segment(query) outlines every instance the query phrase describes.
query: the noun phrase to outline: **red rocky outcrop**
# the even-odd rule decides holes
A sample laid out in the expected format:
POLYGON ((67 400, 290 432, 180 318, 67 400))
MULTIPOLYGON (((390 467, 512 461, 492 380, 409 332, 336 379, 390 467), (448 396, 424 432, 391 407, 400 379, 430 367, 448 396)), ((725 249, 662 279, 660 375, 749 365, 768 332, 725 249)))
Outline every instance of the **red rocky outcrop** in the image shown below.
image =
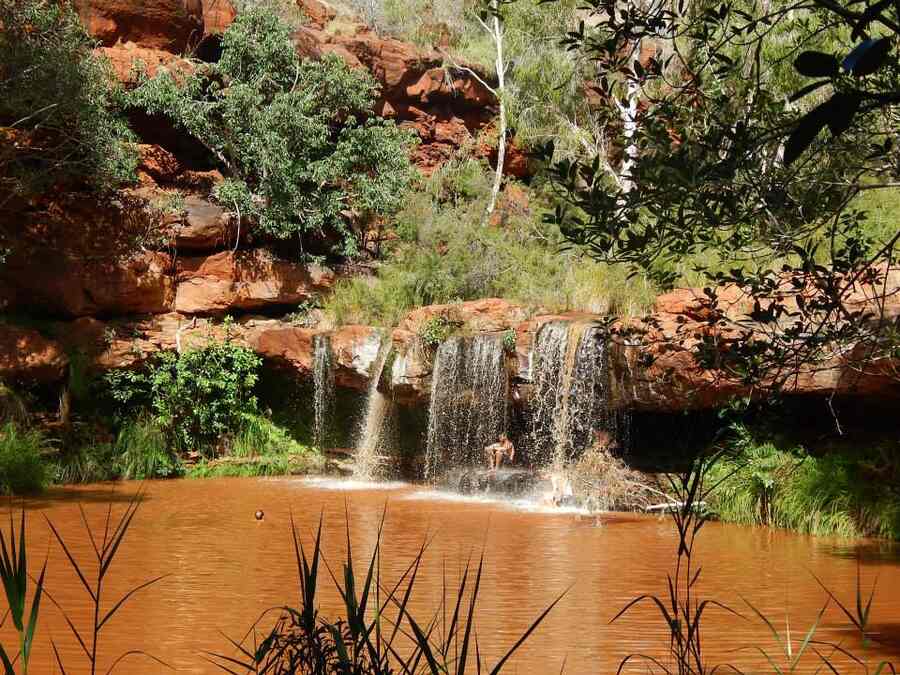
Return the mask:
POLYGON ((256 249, 236 253, 224 252, 205 257, 179 259, 177 269, 177 288, 174 307, 176 311, 186 314, 205 314, 237 309, 248 310, 274 306, 295 305, 330 290, 336 280, 332 270, 315 265, 306 265, 280 260, 267 251, 256 249))
POLYGON ((65 374, 68 364, 68 359, 59 344, 43 336, 35 330, 7 324, 0 324, 0 379, 7 381, 42 382, 52 382, 61 379, 65 374))

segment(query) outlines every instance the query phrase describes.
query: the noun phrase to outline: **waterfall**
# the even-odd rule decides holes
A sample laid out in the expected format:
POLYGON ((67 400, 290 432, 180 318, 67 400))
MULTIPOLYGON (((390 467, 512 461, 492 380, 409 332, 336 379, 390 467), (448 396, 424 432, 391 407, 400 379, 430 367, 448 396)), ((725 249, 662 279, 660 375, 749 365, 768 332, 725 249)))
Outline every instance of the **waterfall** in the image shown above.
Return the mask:
POLYGON ((314 378, 314 442, 316 447, 321 449, 326 447, 330 440, 330 426, 333 415, 335 387, 333 358, 330 335, 318 334, 313 337, 314 357, 313 380, 314 378))
POLYGON ((366 411, 358 431, 354 460, 354 477, 361 480, 372 480, 375 476, 378 464, 378 455, 385 451, 385 438, 392 405, 392 401, 378 387, 392 347, 390 338, 383 337, 374 363, 367 395, 366 411))
POLYGON ((440 345, 434 358, 428 424, 425 477, 432 480, 449 468, 479 466, 484 464, 483 448, 496 441, 500 433, 506 430, 508 384, 502 340, 493 335, 479 335, 473 338, 452 337, 440 345))
POLYGON ((532 354, 532 378, 534 386, 532 398, 531 453, 533 463, 560 469, 592 443, 596 431, 608 430, 615 437, 620 435, 616 415, 608 410, 609 381, 606 335, 600 326, 580 322, 564 323, 546 323, 537 333, 532 354))

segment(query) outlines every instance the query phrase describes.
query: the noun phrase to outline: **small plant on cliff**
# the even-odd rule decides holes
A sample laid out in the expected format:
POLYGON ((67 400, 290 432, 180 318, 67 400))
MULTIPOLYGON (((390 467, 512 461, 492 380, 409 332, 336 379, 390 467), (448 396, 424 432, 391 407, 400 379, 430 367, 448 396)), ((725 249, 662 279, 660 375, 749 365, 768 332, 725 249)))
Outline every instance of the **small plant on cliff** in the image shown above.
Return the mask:
POLYGON ((163 352, 145 369, 137 371, 114 371, 106 377, 112 398, 125 410, 130 411, 147 409, 152 422, 166 433, 173 449, 212 452, 223 436, 240 430, 246 415, 257 411, 257 400, 253 393, 262 359, 250 350, 227 339, 222 343, 210 342, 204 346, 181 353, 163 352))
POLYGON ((430 349, 434 350, 443 342, 447 340, 459 327, 460 323, 452 319, 443 313, 432 317, 427 320, 418 331, 418 335, 424 344, 430 349))
POLYGON ((204 145, 218 160, 227 177, 215 188, 215 198, 240 217, 253 219, 258 229, 277 238, 296 238, 305 253, 309 234, 338 242, 334 247, 342 254, 355 254, 358 245, 351 225, 399 210, 413 172, 406 153, 413 137, 393 124, 371 115, 378 91, 375 80, 363 69, 351 69, 335 55, 317 60, 301 60, 291 40, 289 27, 274 12, 256 7, 241 14, 223 36, 221 60, 215 64, 198 64, 192 75, 176 77, 165 71, 151 79, 144 77, 130 97, 130 104, 156 114, 167 115, 204 145))
POLYGON ((93 51, 95 44, 85 31, 72 4, 38 0, 0 0, 0 103, 0 166, 1 206, 11 196, 39 190, 59 179, 71 178, 101 186, 113 186, 131 177, 136 163, 136 156, 128 141, 132 136, 116 109, 118 98, 114 76, 105 61, 93 51))

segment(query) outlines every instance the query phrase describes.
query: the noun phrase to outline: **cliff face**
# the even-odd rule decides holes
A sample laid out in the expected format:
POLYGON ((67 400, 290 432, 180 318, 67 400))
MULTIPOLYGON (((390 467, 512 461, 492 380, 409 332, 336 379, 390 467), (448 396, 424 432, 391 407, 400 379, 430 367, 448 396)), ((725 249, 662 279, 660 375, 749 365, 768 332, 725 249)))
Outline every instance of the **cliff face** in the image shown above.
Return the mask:
MULTIPOLYGON (((0 269, 0 309, 41 320, 41 330, 0 322, 0 378, 23 382, 60 382, 66 377, 69 354, 83 353, 98 370, 134 366, 158 350, 184 348, 223 331, 211 320, 227 312, 238 314, 234 337, 273 362, 307 377, 313 368, 313 337, 324 329, 299 327, 282 316, 302 302, 328 293, 338 277, 337 271, 279 259, 206 196, 221 177, 190 141, 160 120, 135 120, 141 139, 140 184, 104 202, 83 194, 52 194, 0 219, 14 248, 0 269), (173 187, 185 196, 175 205, 165 203, 173 187)), ((335 52, 353 66, 368 68, 383 86, 378 112, 416 130, 422 141, 413 158, 424 173, 429 172, 485 129, 495 114, 491 94, 471 75, 443 70, 441 57, 397 40, 381 38, 362 25, 333 26, 334 14, 318 0, 299 0, 310 21, 295 34, 296 49, 309 58, 335 52)), ((425 307, 412 312, 389 334, 368 326, 347 326, 331 331, 338 385, 365 389, 382 340, 390 338, 395 349, 389 377, 380 384, 402 402, 423 405, 430 394, 433 353, 418 335, 433 317, 450 317, 462 334, 515 335, 507 357, 507 370, 527 398, 535 336, 547 322, 606 324, 606 317, 586 315, 531 315, 527 309, 502 300, 488 299, 448 306, 425 307)), ((613 323, 608 353, 612 407, 670 411, 714 407, 735 394, 750 394, 740 383, 697 365, 688 348, 709 330, 699 292, 684 290, 661 297, 649 321, 613 323)), ((227 0, 76 0, 80 15, 123 80, 128 79, 135 58, 151 67, 190 68, 181 55, 188 50, 213 59, 218 37, 236 15, 227 0)), ((799 375, 789 386, 789 393, 826 395, 834 392, 900 398, 900 389, 887 372, 898 363, 861 366, 861 355, 851 352, 799 375)), ((528 171, 523 154, 510 152, 508 169, 514 174, 528 171)), ((900 316, 900 293, 890 293, 887 318, 900 316)), ((743 311, 742 299, 723 288, 731 313, 743 311)), ((900 291, 900 273, 893 272, 890 283, 900 291)))

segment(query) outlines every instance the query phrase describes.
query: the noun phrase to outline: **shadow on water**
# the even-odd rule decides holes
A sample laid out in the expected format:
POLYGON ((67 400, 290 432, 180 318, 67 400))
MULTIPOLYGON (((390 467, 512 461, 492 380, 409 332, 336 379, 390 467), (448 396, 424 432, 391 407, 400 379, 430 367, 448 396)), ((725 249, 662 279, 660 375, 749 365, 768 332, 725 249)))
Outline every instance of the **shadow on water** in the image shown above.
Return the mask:
POLYGON ((817 547, 823 552, 832 557, 847 560, 857 560, 862 564, 866 566, 889 565, 894 566, 900 564, 900 542, 874 540, 861 542, 842 544, 829 543, 817 547))
POLYGON ((51 488, 40 494, 22 499, 18 498, 8 498, 7 505, 17 508, 24 507, 26 511, 40 511, 56 505, 67 503, 79 504, 126 504, 136 501, 143 503, 153 498, 134 483, 117 483, 111 482, 84 488, 75 486, 51 488))

